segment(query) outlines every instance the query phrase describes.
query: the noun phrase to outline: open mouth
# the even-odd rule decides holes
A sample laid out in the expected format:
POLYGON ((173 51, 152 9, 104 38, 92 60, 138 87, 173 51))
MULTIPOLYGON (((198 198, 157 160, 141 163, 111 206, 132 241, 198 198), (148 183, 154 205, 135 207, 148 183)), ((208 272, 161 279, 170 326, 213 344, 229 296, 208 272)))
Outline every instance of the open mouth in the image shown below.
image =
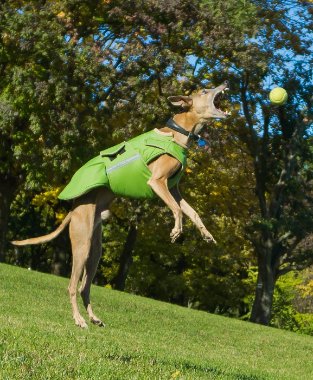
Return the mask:
POLYGON ((215 93, 213 97, 213 104, 216 117, 220 117, 224 118, 230 115, 230 113, 226 108, 228 104, 227 99, 225 95, 229 88, 229 87, 225 85, 223 86, 219 86, 222 88, 217 88, 215 93))

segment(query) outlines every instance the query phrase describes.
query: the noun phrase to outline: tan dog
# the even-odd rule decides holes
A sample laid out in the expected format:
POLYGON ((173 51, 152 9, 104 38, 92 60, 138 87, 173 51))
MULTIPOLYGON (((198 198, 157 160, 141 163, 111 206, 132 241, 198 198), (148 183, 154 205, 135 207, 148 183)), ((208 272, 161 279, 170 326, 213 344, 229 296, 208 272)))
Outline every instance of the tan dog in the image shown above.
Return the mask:
MULTIPOLYGON (((13 241, 13 245, 24 245, 45 243, 58 236, 70 222, 69 229, 72 248, 73 261, 71 278, 68 289, 73 312, 73 317, 76 325, 83 328, 87 327, 86 322, 79 312, 76 296, 78 283, 82 275, 81 285, 79 290, 91 322, 100 326, 104 326, 103 322, 94 314, 90 303, 90 289, 101 254, 101 221, 109 216, 109 207, 115 196, 111 190, 105 187, 99 187, 74 200, 73 209, 65 218, 60 226, 53 232, 47 235, 20 241, 13 241)), ((173 120, 177 128, 173 130, 170 125, 160 129, 161 133, 171 133, 175 142, 181 146, 188 147, 210 118, 225 118, 227 114, 215 107, 214 102, 216 95, 229 88, 227 82, 214 89, 202 90, 191 96, 173 96, 168 98, 172 104, 183 108, 185 112, 174 115, 173 120)), ((153 190, 165 203, 173 213, 175 224, 170 235, 173 243, 182 233, 182 214, 187 215, 199 230, 203 238, 208 242, 215 242, 214 238, 206 228, 197 213, 182 197, 177 186, 168 190, 168 179, 180 170, 181 164, 176 158, 167 154, 163 154, 147 165, 152 174, 148 184, 153 190)))

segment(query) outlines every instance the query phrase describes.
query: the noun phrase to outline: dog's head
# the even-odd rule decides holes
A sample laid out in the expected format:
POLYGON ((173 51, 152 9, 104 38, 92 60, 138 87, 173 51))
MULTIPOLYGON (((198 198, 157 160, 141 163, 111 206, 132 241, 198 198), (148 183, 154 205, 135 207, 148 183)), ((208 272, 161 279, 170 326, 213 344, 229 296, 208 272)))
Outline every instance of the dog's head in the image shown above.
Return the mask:
POLYGON ((211 118, 225 118, 230 114, 218 108, 220 94, 224 94, 224 91, 229 90, 229 85, 227 81, 217 87, 212 89, 203 89, 189 96, 184 96, 180 95, 176 96, 170 96, 168 99, 173 105, 181 107, 187 111, 194 112, 198 116, 201 121, 205 121, 211 118))

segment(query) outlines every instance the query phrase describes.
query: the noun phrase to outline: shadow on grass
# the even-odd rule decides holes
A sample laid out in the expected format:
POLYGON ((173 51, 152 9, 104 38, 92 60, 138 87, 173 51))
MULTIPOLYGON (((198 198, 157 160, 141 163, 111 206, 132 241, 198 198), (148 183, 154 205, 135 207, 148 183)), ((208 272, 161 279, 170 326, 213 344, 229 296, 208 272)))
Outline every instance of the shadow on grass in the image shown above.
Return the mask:
MULTIPOLYGON (((265 377, 251 374, 247 374, 235 372, 232 372, 226 369, 224 370, 216 366, 210 365, 204 365, 196 364, 186 361, 173 361, 155 358, 151 358, 149 363, 153 366, 154 365, 170 366, 174 367, 182 372, 184 371, 193 371, 199 373, 206 374, 210 374, 218 377, 222 379, 223 378, 231 380, 265 380, 265 377)), ((105 355, 106 359, 120 362, 124 364, 130 364, 135 361, 142 360, 142 357, 139 355, 127 355, 115 353, 109 353, 105 355)))

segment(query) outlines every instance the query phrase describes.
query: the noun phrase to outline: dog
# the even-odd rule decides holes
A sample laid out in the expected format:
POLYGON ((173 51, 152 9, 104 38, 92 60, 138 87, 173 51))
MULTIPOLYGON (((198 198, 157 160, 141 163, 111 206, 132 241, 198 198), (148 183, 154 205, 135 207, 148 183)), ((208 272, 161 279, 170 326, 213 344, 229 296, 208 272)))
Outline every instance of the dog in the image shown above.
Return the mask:
MULTIPOLYGON (((223 119, 227 117, 228 113, 218 109, 214 103, 218 95, 229 89, 227 81, 214 89, 203 89, 189 96, 172 96, 168 98, 173 105, 181 108, 180 112, 174 115, 165 126, 148 133, 152 141, 147 138, 130 140, 130 145, 126 143, 105 151, 94 162, 93 160, 76 175, 65 190, 59 197, 64 200, 74 198, 72 211, 69 212, 59 227, 53 232, 44 236, 11 242, 17 246, 46 243, 50 241, 60 234, 68 224, 72 251, 72 270, 68 290, 75 324, 82 328, 87 328, 86 320, 81 316, 77 303, 77 288, 81 278, 81 284, 79 291, 90 320, 95 325, 104 326, 103 322, 94 314, 90 301, 90 288, 101 256, 102 244, 101 222, 109 217, 109 207, 116 195, 133 195, 132 191, 137 191, 136 181, 130 181, 126 187, 123 174, 119 186, 125 189, 121 191, 114 190, 114 177, 119 170, 126 169, 125 173, 136 172, 141 156, 136 149, 143 145, 142 140, 153 147, 153 155, 147 151, 148 161, 143 164, 145 174, 138 176, 144 189, 142 198, 149 198, 152 193, 162 199, 174 215, 174 226, 170 234, 171 241, 175 242, 182 234, 182 214, 187 215, 198 229, 205 241, 215 243, 214 238, 204 225, 196 211, 184 200, 179 191, 178 184, 184 165, 184 155, 193 142, 200 139, 200 132, 209 119, 214 118, 223 119), (92 168, 102 175, 106 172, 110 178, 105 177, 100 181, 96 180, 95 185, 91 186, 87 183, 83 187, 79 184, 85 176, 87 168, 92 168), (124 158, 127 147, 131 150, 131 154, 124 158), (78 194, 76 188, 82 188, 78 194)), ((94 175, 86 175, 91 178, 94 175)))

